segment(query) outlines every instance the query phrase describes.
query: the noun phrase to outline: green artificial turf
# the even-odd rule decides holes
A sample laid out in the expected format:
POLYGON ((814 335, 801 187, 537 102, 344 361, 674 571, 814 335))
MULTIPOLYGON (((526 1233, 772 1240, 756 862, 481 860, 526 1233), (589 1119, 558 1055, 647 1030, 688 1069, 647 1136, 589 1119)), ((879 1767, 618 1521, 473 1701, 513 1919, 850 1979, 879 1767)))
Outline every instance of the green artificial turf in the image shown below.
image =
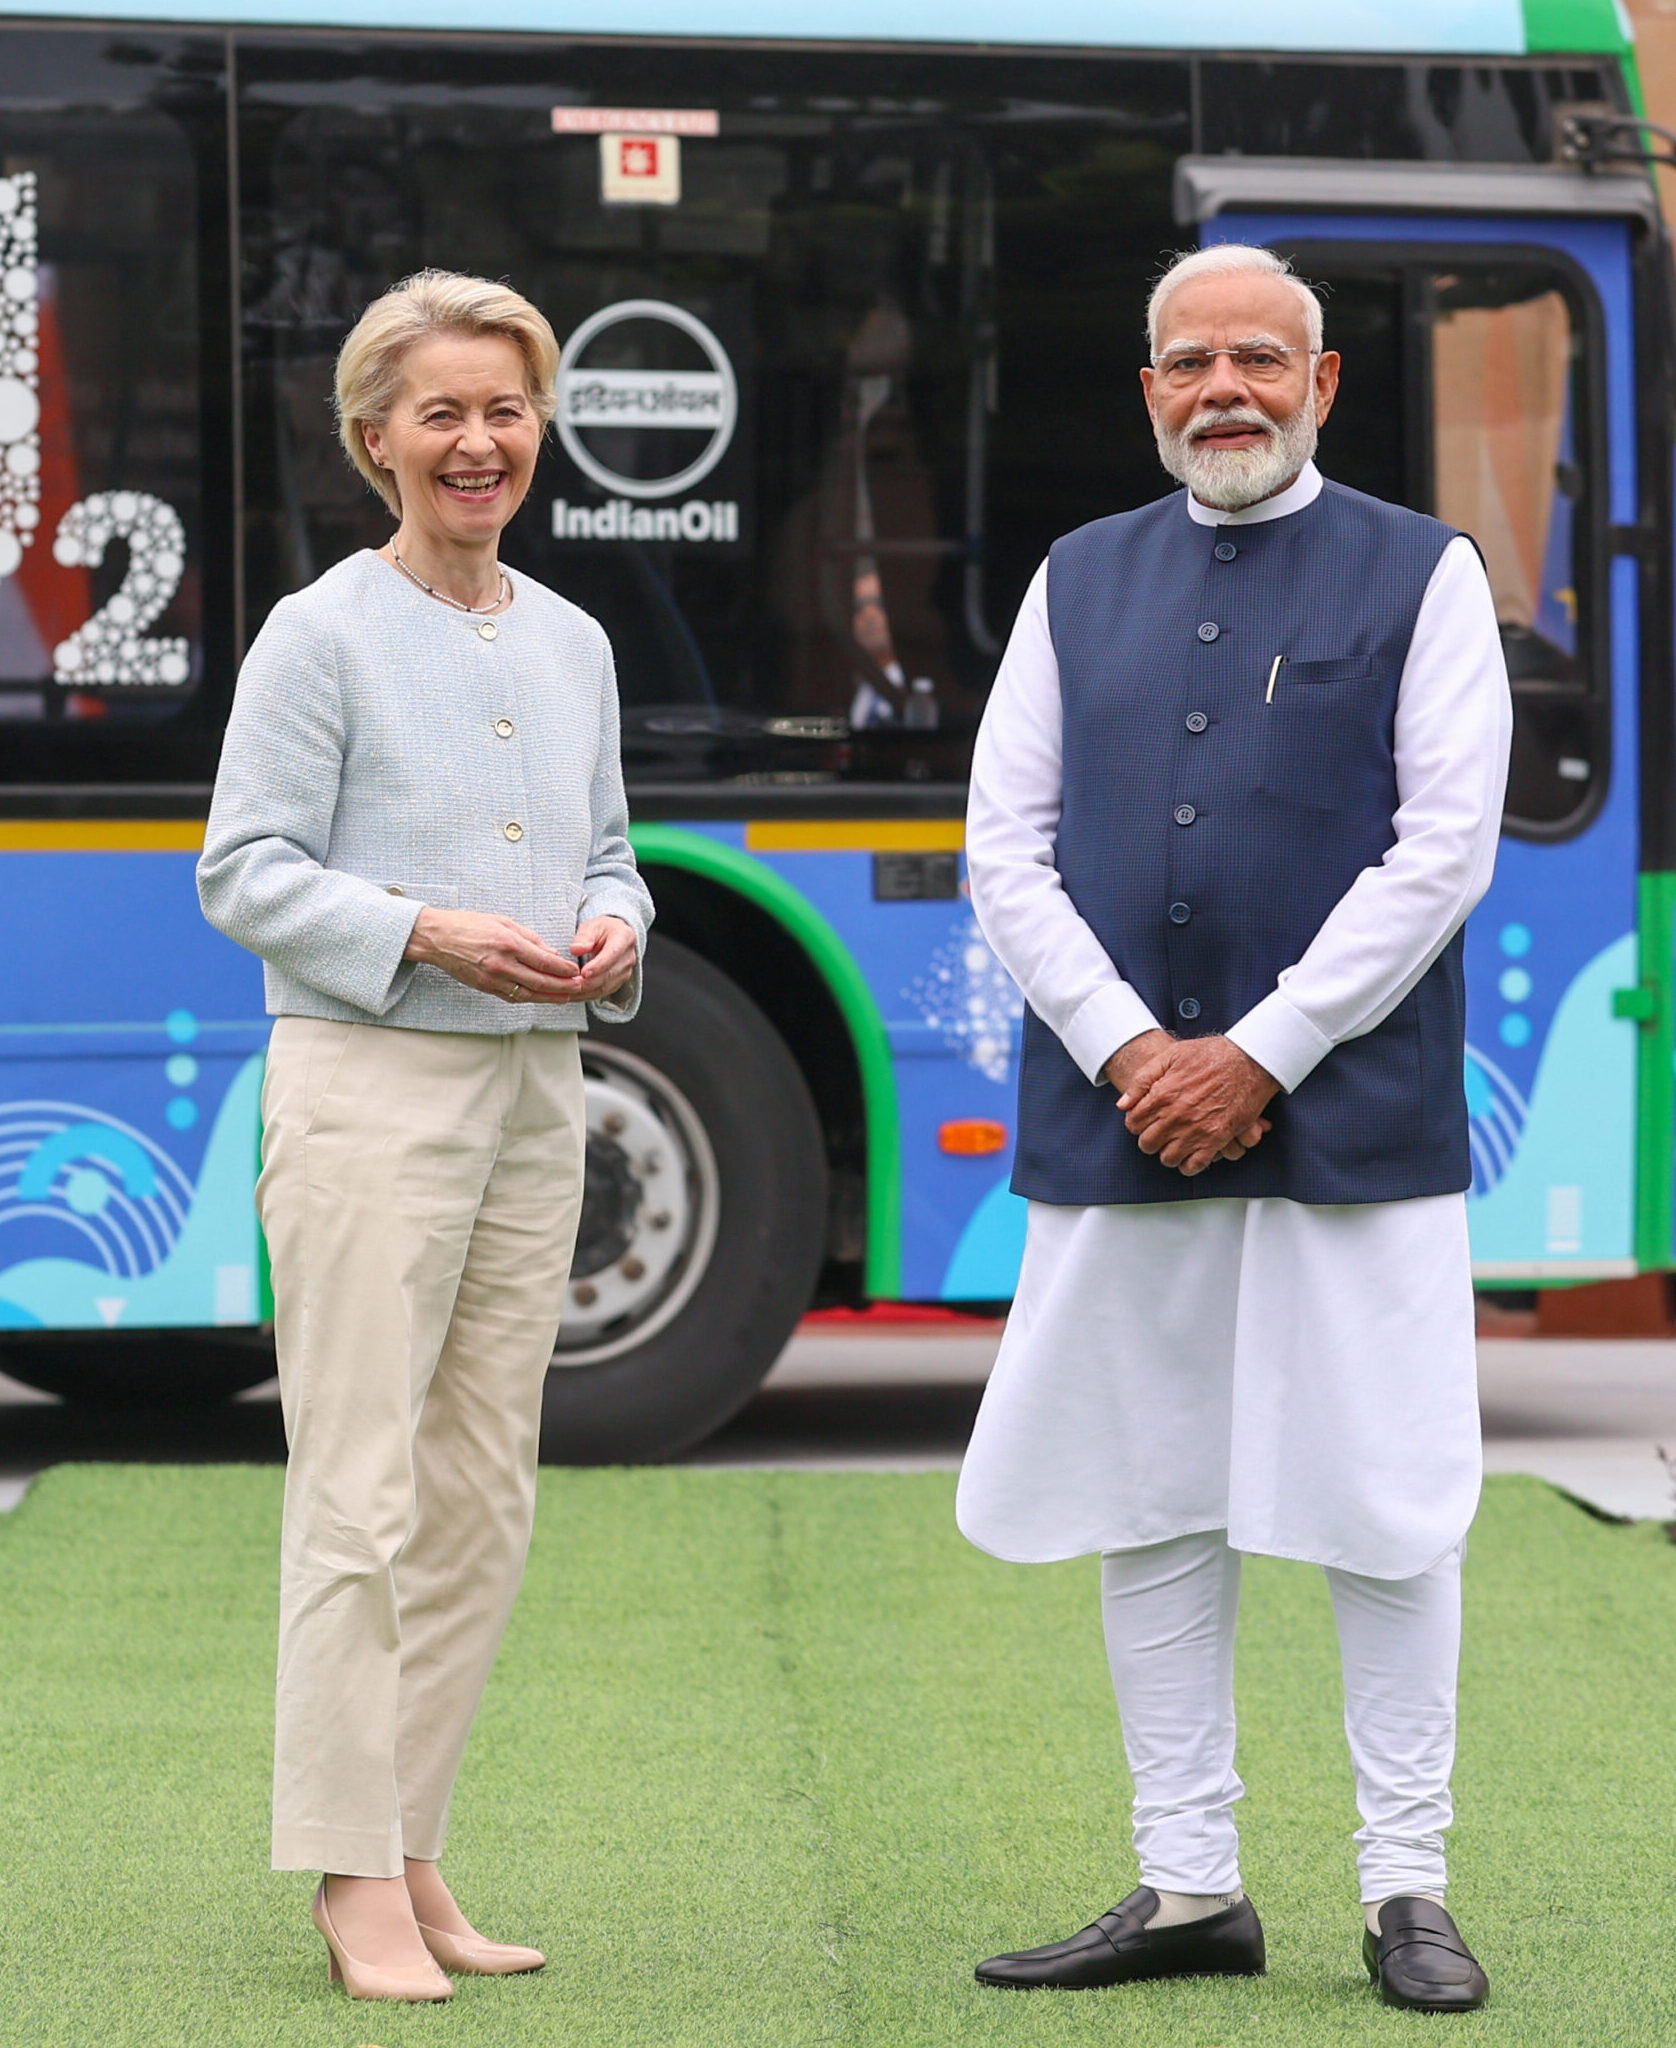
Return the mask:
POLYGON ((464 1983, 446 2008, 353 2005, 329 1989, 304 1877, 265 1870, 277 1472, 242 1468, 63 1467, 0 1523, 0 2041, 36 2048, 355 2048, 362 2043, 577 2048, 957 2048, 1087 2042, 1141 2048, 1387 2042, 1425 2028, 1487 2042, 1619 2048, 1676 2042, 1671 1761, 1676 1714, 1676 1552, 1658 1528, 1603 1526, 1535 1481, 1493 1481, 1471 1543, 1453 1902, 1495 1982, 1487 2013, 1433 2021, 1380 2008, 1362 1978, 1334 1644, 1320 1574, 1264 1561, 1248 1569, 1240 1665, 1245 1876, 1270 1937, 1268 1978, 1029 1996, 979 1990, 970 1966, 989 1952, 1067 1934, 1131 1888, 1126 1782, 1098 1637, 1094 1564, 1010 1568, 973 1552, 954 1534, 950 1477, 673 1471, 545 1472, 533 1566, 463 1772, 447 1871, 484 1928, 549 1949, 542 1977, 464 1983))

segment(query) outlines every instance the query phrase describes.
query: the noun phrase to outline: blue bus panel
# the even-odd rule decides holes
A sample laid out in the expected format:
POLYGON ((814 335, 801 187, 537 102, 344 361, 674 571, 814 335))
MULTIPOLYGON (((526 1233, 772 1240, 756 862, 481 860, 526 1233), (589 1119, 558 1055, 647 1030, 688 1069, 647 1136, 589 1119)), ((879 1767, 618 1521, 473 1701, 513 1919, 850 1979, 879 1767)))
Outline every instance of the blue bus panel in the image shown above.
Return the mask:
POLYGON ((259 1257, 253 1200, 261 1059, 267 1036, 259 963, 212 932, 198 915, 190 851, 0 852, 11 959, 54 961, 50 980, 10 974, 0 1001, 0 1329, 248 1326, 259 1319, 259 1257))

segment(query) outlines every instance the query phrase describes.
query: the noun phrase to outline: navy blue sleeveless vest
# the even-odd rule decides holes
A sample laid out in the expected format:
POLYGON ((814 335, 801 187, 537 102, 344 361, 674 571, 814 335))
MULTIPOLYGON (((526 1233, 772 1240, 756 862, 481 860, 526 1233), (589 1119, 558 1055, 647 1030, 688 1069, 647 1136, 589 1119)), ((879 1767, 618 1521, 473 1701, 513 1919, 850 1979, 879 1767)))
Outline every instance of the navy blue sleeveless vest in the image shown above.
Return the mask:
MULTIPOLYGON (((1429 578, 1454 533, 1442 523, 1329 483, 1310 507, 1269 522, 1213 528, 1192 521, 1184 493, 1077 529, 1051 549, 1047 601, 1063 701, 1063 802, 1056 861, 1068 895, 1155 1017, 1183 1037, 1224 1032, 1277 985, 1363 868, 1377 865, 1395 839, 1394 713, 1401 674, 1429 578), (1266 702, 1275 656, 1285 656, 1266 702)), ((1335 1047, 1294 1092, 1271 1103, 1272 1130, 1251 1153, 1189 1179, 1140 1152, 1105 1087, 1094 1088, 1034 1012, 1025 1021, 1014 1192, 1055 1205, 1126 1204, 1233 1197, 1281 1197, 1308 1204, 1357 1204, 1463 1191, 1471 1179, 1463 1080, 1465 1015, 1459 933, 1415 988, 1375 1030, 1335 1047)))

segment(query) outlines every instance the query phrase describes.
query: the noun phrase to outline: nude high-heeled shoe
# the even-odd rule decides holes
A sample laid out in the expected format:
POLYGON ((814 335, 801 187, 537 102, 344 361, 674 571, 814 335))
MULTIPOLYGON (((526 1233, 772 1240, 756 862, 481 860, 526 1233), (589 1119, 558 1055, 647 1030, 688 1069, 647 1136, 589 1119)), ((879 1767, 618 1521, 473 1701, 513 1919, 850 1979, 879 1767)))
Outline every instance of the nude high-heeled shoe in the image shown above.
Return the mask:
POLYGON ((492 1942, 474 1932, 467 1936, 458 1936, 418 1922, 419 1931, 432 1955, 445 1969, 464 1974, 498 1975, 531 1972, 544 1968, 546 1958, 541 1951, 524 1946, 492 1942))
POLYGON ((389 1968, 360 1961, 346 1953, 332 1921, 327 1904, 324 1879, 313 1899, 312 1917, 330 1952, 329 1982, 342 1983, 350 1999, 414 2002, 438 2002, 453 1998, 456 1989, 434 1960, 399 1968, 389 1968))

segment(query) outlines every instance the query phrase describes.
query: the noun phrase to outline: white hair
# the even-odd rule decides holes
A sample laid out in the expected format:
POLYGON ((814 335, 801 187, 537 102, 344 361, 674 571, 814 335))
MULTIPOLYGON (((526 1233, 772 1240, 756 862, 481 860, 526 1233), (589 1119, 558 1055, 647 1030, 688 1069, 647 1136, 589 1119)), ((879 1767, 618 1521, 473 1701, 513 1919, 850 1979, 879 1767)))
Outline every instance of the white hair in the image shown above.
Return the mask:
POLYGON ((1312 287, 1294 275, 1288 262, 1266 247, 1240 244, 1220 244, 1178 255, 1155 284, 1147 305, 1148 354, 1156 355, 1161 312, 1166 301, 1177 287, 1200 277, 1257 273, 1278 277, 1296 294, 1303 314, 1309 349, 1319 352, 1323 343, 1323 319, 1321 303, 1312 287))

